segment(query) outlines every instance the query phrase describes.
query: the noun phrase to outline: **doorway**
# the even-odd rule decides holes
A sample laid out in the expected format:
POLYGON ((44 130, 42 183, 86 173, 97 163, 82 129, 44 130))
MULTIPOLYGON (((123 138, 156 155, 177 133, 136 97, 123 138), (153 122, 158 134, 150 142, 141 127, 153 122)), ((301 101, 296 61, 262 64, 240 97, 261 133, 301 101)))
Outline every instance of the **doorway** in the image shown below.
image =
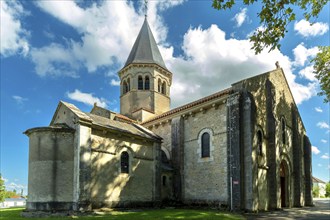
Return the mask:
POLYGON ((288 184, 288 171, 287 166, 285 161, 283 160, 280 165, 280 180, 281 198, 281 208, 288 207, 288 184))

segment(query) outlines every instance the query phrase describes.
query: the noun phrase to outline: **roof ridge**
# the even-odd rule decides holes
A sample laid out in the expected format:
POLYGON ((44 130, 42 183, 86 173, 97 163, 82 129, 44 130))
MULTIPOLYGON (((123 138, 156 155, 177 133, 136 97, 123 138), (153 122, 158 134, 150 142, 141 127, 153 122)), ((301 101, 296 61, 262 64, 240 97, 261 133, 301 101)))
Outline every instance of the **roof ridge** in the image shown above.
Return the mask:
POLYGON ((171 110, 163 113, 148 120, 141 123, 141 125, 143 125, 149 122, 168 116, 186 109, 188 109, 195 106, 222 96, 229 93, 232 89, 230 88, 226 88, 228 89, 225 89, 207 96, 194 101, 178 107, 171 110))

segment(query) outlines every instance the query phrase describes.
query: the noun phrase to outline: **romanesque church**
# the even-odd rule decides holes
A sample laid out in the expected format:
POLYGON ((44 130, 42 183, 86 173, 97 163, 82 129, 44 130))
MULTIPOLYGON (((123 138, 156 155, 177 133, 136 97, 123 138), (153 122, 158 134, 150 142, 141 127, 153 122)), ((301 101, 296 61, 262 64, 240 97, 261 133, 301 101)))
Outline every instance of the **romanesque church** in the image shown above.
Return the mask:
POLYGON ((146 18, 124 66, 118 73, 121 81, 120 88, 120 114, 95 105, 90 112, 83 112, 72 104, 60 101, 49 126, 28 129, 25 133, 29 138, 29 166, 27 210, 89 210, 101 207, 147 207, 170 203, 175 204, 216 206, 227 207, 233 210, 268 210, 285 207, 294 207, 312 205, 311 184, 311 145, 293 97, 282 69, 277 62, 274 70, 235 83, 229 88, 177 108, 170 109, 170 95, 173 73, 167 68, 160 53, 146 18))

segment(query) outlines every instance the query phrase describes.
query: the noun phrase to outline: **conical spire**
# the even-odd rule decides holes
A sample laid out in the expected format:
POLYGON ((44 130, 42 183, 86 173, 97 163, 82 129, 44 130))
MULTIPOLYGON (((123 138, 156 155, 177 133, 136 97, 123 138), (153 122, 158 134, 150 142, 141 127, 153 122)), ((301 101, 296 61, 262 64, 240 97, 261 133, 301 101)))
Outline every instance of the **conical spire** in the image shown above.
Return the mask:
POLYGON ((126 62, 124 67, 125 67, 132 63, 154 63, 159 65, 167 70, 167 69, 164 62, 157 45, 150 28, 146 17, 143 24, 143 25, 134 44, 134 45, 126 62))

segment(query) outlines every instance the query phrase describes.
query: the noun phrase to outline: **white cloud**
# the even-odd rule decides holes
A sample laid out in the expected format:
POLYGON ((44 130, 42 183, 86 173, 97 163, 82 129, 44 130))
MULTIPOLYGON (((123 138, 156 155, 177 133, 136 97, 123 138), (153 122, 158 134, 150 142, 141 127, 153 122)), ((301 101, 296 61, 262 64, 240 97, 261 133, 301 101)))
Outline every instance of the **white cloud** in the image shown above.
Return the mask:
POLYGON ((302 42, 298 46, 293 49, 294 59, 294 63, 292 63, 296 66, 304 66, 307 60, 310 58, 314 57, 318 52, 318 47, 314 47, 307 49, 302 42))
POLYGON ((240 9, 242 10, 234 16, 233 20, 237 21, 236 22, 236 26, 239 27, 242 25, 247 18, 247 8, 242 8, 244 9, 240 9))
POLYGON ((317 165, 320 167, 322 167, 322 164, 318 163, 317 165))
POLYGON ((35 65, 35 69, 36 73, 40 76, 58 76, 63 75, 73 77, 75 78, 78 77, 78 71, 79 67, 78 63, 74 54, 70 48, 65 48, 59 44, 53 43, 47 46, 40 48, 33 48, 31 51, 31 58, 35 65))
POLYGON ((262 25, 262 26, 257 27, 257 28, 246 35, 247 38, 250 38, 253 34, 258 32, 259 31, 263 32, 264 31, 266 30, 266 27, 262 25))
POLYGON ((321 107, 316 107, 314 108, 316 112, 322 113, 323 111, 321 107))
POLYGON ((172 101, 172 107, 194 100, 221 90, 230 87, 232 83, 239 81, 243 79, 275 69, 275 61, 278 61, 283 69, 296 102, 298 104, 310 98, 316 94, 317 83, 313 82, 304 85, 296 82, 296 77, 292 71, 293 62, 286 56, 279 51, 275 50, 269 53, 266 48, 261 54, 257 55, 251 49, 252 45, 248 40, 226 39, 225 32, 214 25, 207 29, 197 28, 190 28, 184 36, 182 48, 184 52, 183 57, 173 57, 173 48, 167 48, 159 47, 162 53, 165 61, 169 69, 175 74, 173 78, 173 85, 171 89, 172 101))
POLYGON ((316 155, 320 153, 320 151, 316 146, 312 146, 312 153, 316 154, 316 155))
POLYGON ((327 143, 327 140, 321 139, 322 144, 323 143, 327 143))
POLYGON ((319 36, 324 34, 329 30, 329 26, 327 23, 317 22, 313 24, 310 23, 310 22, 303 19, 298 22, 295 22, 294 26, 294 30, 298 32, 298 34, 299 34, 305 37, 315 36, 319 36))
MULTIPOLYGON (((166 0, 164 1, 159 1, 159 3, 157 3, 157 6, 160 11, 163 11, 169 8, 171 8, 181 4, 186 1, 188 0, 174 0, 176 1, 170 0, 166 0)), ((149 6, 152 2, 151 1, 148 4, 148 8, 149 6)))
MULTIPOLYGON (((226 88, 233 83, 245 78, 266 72, 275 68, 275 62, 279 61, 284 71, 297 105, 315 95, 316 95, 317 82, 311 82, 305 85, 296 82, 296 75, 292 73, 293 63, 289 57, 276 50, 269 53, 267 49, 257 56, 251 49, 252 45, 248 40, 226 39, 224 31, 213 25, 207 29, 197 28, 190 28, 184 36, 182 48, 184 53, 178 57, 173 56, 174 48, 166 46, 167 29, 161 17, 157 16, 158 12, 182 3, 182 1, 174 3, 167 1, 149 1, 148 20, 167 67, 174 73, 173 84, 171 91, 172 99, 172 107, 194 100, 226 88)), ((41 75, 55 75, 64 74, 77 77, 78 64, 83 65, 91 73, 99 68, 114 64, 123 65, 125 62, 144 19, 142 9, 136 12, 131 2, 118 1, 105 1, 99 4, 94 4, 87 8, 81 8, 75 2, 67 1, 62 2, 54 1, 39 1, 35 2, 41 9, 77 30, 82 36, 79 42, 70 40, 66 48, 54 44, 44 48, 36 49, 40 52, 39 59, 35 59, 37 73, 41 75), (51 48, 63 57, 69 56, 71 59, 62 59, 56 54, 46 54, 51 48), (67 72, 68 68, 72 72, 67 72)), ((119 83, 114 79, 110 83, 114 85, 119 83)))
MULTIPOLYGON (((90 7, 82 8, 73 1, 39 1, 35 4, 44 11, 48 13, 64 23, 74 28, 77 32, 81 34, 81 41, 70 40, 67 49, 55 44, 42 48, 34 48, 35 53, 39 53, 41 58, 42 56, 46 57, 41 68, 38 59, 33 59, 36 66, 37 73, 40 75, 61 75, 77 76, 76 69, 72 72, 63 71, 63 69, 58 70, 62 63, 63 65, 71 68, 65 68, 65 70, 72 68, 73 64, 78 63, 82 64, 89 72, 93 72, 102 67, 107 67, 115 63, 119 63, 119 65, 123 65, 127 58, 132 46, 144 19, 144 14, 141 8, 136 12, 132 2, 122 1, 104 1, 98 4, 94 3, 90 7), (48 48, 54 49, 71 58, 59 60, 57 54, 48 54, 48 48), (60 65, 55 66, 54 62, 60 65)), ((148 20, 157 42, 165 42, 167 34, 167 29, 162 20, 161 17, 157 16, 158 12, 177 5, 182 4, 183 0, 177 1, 165 0, 167 1, 149 1, 148 20)))
POLYGON ((326 153, 320 157, 323 159, 329 159, 329 157, 328 153, 326 153))
POLYGON ((27 187, 26 185, 25 187, 25 185, 13 182, 10 183, 5 185, 6 189, 9 190, 16 190, 18 194, 19 193, 20 193, 19 191, 23 189, 23 190, 28 188, 27 187))
POLYGON ((317 78, 315 76, 314 71, 313 73, 314 69, 313 66, 309 66, 305 67, 306 68, 300 70, 299 72, 299 76, 308 80, 312 82, 318 82, 317 78))
POLYGON ((106 108, 109 106, 107 105, 108 101, 106 99, 102 98, 100 98, 94 97, 92 93, 84 93, 77 89, 73 92, 67 92, 67 97, 73 100, 84 103, 84 104, 92 106, 95 104, 93 103, 97 103, 98 106, 105 108, 106 108))
POLYGON ((12 97, 16 102, 18 105, 22 105, 24 102, 28 100, 27 98, 23 98, 23 97, 17 95, 13 95, 12 97))
POLYGON ((110 83, 111 85, 116 86, 120 86, 120 80, 118 80, 112 79, 110 83))
POLYGON ((0 17, 0 40, 1 38, 0 47, 0 53, 5 57, 11 56, 17 53, 21 54, 25 56, 29 50, 29 44, 27 38, 29 34, 22 26, 19 19, 23 16, 27 14, 24 10, 21 4, 17 1, 1 1, 0 8, 1 6, 0 17))
POLYGON ((324 122, 318 122, 317 125, 319 128, 324 129, 329 129, 330 128, 328 123, 327 125, 327 123, 323 121, 324 122))

